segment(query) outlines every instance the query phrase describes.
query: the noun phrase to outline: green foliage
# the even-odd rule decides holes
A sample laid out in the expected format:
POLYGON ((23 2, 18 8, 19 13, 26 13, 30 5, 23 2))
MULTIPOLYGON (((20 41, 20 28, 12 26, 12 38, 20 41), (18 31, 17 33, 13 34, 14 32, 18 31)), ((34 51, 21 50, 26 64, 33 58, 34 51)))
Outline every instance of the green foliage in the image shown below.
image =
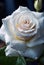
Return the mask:
MULTIPOLYGON (((36 61, 30 58, 25 58, 21 56, 16 57, 12 56, 14 57, 6 57, 5 54, 4 49, 5 51, 5 46, 4 48, 0 50, 0 65, 26 65, 26 62, 30 62, 29 63, 36 61)), ((44 65, 44 52, 43 50, 42 56, 37 60, 39 64, 38 63, 38 65, 42 64, 40 65, 44 65)))
POLYGON ((5 48, 4 48, 0 50, 0 65, 26 65, 26 63, 24 57, 20 56, 16 57, 6 57, 5 55, 5 51, 4 53, 5 48))
POLYGON ((0 58, 0 65, 15 65, 16 63, 16 59, 18 58, 14 57, 10 57, 2 56, 0 58))
POLYGON ((0 49, 0 57, 3 56, 5 56, 5 52, 4 51, 6 47, 4 47, 0 49))
POLYGON ((24 57, 20 56, 17 58, 16 65, 26 65, 26 61, 25 61, 24 57))

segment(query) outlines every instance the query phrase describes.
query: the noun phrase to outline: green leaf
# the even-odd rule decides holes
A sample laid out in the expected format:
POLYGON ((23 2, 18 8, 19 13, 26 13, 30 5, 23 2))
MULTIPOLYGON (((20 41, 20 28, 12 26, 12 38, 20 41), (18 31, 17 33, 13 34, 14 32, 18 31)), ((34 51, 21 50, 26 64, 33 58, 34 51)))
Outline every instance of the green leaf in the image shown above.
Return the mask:
POLYGON ((5 56, 5 50, 6 46, 2 47, 4 48, 0 48, 0 56, 5 56))
POLYGON ((25 61, 24 57, 20 56, 18 56, 16 63, 16 65, 26 65, 26 61, 25 61))
POLYGON ((15 65, 17 58, 18 57, 12 57, 0 56, 0 65, 15 65))

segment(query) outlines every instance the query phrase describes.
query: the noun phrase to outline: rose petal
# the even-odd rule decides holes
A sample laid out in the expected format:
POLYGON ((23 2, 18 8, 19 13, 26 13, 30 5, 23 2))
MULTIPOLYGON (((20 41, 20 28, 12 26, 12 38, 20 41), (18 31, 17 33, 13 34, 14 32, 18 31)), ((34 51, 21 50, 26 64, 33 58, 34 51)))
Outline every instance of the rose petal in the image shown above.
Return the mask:
POLYGON ((29 42, 27 42, 27 46, 30 47, 37 46, 43 44, 44 44, 44 36, 42 37, 36 37, 36 36, 29 42))
POLYGON ((29 57, 34 59, 38 59, 38 56, 39 58, 42 53, 44 49, 44 45, 40 45, 38 46, 32 47, 30 48, 28 47, 24 55, 24 56, 29 57))
POLYGON ((20 53, 22 56, 23 52, 25 52, 26 47, 25 43, 24 45, 22 41, 14 40, 16 41, 10 42, 10 43, 7 47, 5 51, 6 52, 6 56, 18 56, 20 53))
POLYGON ((11 17, 10 16, 6 17, 8 18, 2 19, 3 24, 5 28, 6 33, 12 38, 15 39, 14 35, 15 37, 15 35, 14 31, 15 33, 14 27, 11 21, 12 21, 11 17))
POLYGON ((5 36, 5 30, 3 24, 0 29, 0 38, 2 41, 6 41, 5 40, 4 34, 5 36))
POLYGON ((32 12, 37 18, 39 21, 38 20, 39 24, 39 31, 37 33, 36 37, 33 39, 28 43, 27 42, 27 46, 32 47, 32 46, 36 46, 42 44, 44 44, 44 13, 32 12))
POLYGON ((16 10, 14 10, 16 11, 12 13, 12 19, 22 12, 25 11, 30 11, 27 7, 19 6, 20 7, 16 10))
POLYGON ((18 50, 17 52, 14 48, 13 50, 9 45, 8 48, 7 47, 5 51, 6 53, 5 52, 6 56, 18 56, 19 52, 18 54, 18 50))

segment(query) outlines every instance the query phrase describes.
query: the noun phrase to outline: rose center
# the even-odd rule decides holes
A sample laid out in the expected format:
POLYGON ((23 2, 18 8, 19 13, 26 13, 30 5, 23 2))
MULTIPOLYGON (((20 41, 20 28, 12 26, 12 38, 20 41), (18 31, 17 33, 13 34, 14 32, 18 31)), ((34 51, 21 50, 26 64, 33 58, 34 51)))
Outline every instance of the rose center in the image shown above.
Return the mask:
POLYGON ((19 28, 24 30, 28 30, 30 27, 30 22, 25 20, 26 21, 22 21, 19 25, 19 28))

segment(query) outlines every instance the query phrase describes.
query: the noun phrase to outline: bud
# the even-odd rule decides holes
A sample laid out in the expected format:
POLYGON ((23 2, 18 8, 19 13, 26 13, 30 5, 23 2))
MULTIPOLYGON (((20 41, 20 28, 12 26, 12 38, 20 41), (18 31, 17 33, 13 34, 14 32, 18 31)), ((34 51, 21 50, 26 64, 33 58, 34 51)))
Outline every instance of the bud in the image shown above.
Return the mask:
POLYGON ((36 11, 40 11, 42 7, 42 0, 35 0, 34 5, 34 9, 35 7, 36 11))

